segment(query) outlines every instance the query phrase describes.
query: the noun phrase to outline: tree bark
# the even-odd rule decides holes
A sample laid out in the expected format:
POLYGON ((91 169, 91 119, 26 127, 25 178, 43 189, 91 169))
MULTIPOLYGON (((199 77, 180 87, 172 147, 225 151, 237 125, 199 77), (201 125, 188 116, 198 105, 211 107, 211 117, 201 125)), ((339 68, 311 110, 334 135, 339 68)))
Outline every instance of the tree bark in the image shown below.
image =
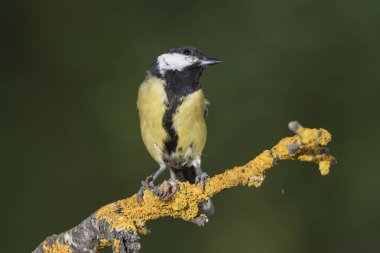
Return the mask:
POLYGON ((331 140, 331 135, 327 130, 303 128, 298 122, 289 122, 289 129, 296 135, 284 138, 270 150, 266 150, 243 166, 237 166, 207 180, 204 192, 198 184, 168 180, 151 190, 146 188, 143 198, 139 199, 136 194, 128 198, 117 201, 102 207, 74 228, 58 235, 53 235, 46 238, 33 252, 38 253, 94 253, 105 246, 112 246, 114 253, 139 252, 141 247, 139 240, 141 235, 149 234, 149 229, 145 226, 145 222, 167 216, 178 218, 188 221, 197 221, 199 225, 203 225, 209 219, 204 214, 199 215, 198 203, 204 201, 223 190, 240 185, 260 187, 265 177, 265 172, 281 160, 297 160, 318 163, 321 175, 327 175, 331 164, 336 162, 335 158, 329 154, 329 150, 326 146, 331 140))

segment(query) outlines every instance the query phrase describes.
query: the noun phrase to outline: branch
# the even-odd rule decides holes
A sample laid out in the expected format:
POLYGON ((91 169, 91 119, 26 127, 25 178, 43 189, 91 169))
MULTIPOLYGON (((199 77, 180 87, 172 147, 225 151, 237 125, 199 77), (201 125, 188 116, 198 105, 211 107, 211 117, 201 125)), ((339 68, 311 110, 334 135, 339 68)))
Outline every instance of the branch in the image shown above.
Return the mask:
POLYGON ((152 190, 145 190, 143 199, 139 201, 136 194, 128 198, 117 201, 102 207, 77 226, 59 235, 53 235, 46 238, 33 252, 38 253, 56 253, 96 252, 103 247, 112 246, 114 253, 140 252, 139 236, 149 234, 149 229, 145 226, 145 222, 167 216, 178 218, 189 221, 197 217, 203 218, 207 222, 207 217, 199 214, 198 203, 204 201, 223 190, 240 185, 260 187, 265 177, 265 172, 271 168, 280 160, 294 160, 318 163, 321 175, 327 175, 331 164, 336 162, 335 158, 329 154, 326 146, 331 140, 331 134, 326 129, 312 129, 304 128, 297 122, 290 122, 289 127, 296 135, 284 138, 270 150, 266 150, 245 165, 232 168, 207 180, 204 193, 199 184, 193 185, 187 182, 166 181, 152 190))

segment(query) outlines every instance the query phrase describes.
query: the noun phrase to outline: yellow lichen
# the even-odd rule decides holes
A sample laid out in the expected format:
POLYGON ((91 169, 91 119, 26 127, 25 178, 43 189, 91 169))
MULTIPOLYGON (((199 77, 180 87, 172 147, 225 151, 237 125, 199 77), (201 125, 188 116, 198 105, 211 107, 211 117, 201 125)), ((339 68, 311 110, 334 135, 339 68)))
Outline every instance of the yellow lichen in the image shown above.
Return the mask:
POLYGON ((99 240, 99 244, 97 246, 96 244, 95 251, 99 251, 98 250, 108 246, 110 246, 113 244, 110 241, 104 238, 103 238, 99 240))
MULTIPOLYGON (((145 225, 146 221, 152 220, 167 216, 189 220, 196 217, 199 213, 198 206, 199 202, 206 200, 221 191, 239 185, 260 187, 265 178, 265 172, 272 167, 280 160, 294 160, 312 162, 319 164, 319 169, 322 175, 327 175, 331 165, 336 159, 322 150, 322 146, 327 145, 331 140, 331 135, 326 129, 311 129, 299 127, 296 135, 284 138, 272 148, 270 150, 266 150, 243 166, 237 166, 211 178, 206 181, 205 191, 202 190, 199 184, 195 185, 185 182, 177 182, 178 189, 174 196, 168 200, 164 201, 157 197, 149 190, 145 191, 141 203, 139 202, 136 194, 129 198, 120 200, 100 208, 96 213, 97 220, 106 220, 110 225, 110 231, 131 230, 135 231, 141 235, 146 235, 149 231, 145 225)), ((44 242, 44 252, 48 253, 59 252, 71 252, 70 247, 56 243, 48 247, 44 242)), ((112 242, 105 239, 100 239, 99 248, 113 244, 117 253, 121 242, 115 238, 112 242)))
POLYGON ((43 246, 44 253, 72 253, 72 251, 68 245, 63 245, 59 243, 61 242, 56 242, 49 246, 46 241, 44 241, 43 246))
POLYGON ((322 176, 323 174, 323 176, 328 174, 329 173, 329 169, 331 164, 331 162, 327 161, 321 161, 319 164, 319 169, 322 176))
POLYGON ((113 241, 114 253, 119 253, 120 247, 120 245, 121 241, 117 239, 114 239, 113 241))
POLYGON ((329 132, 323 129, 310 129, 300 127, 297 131, 297 135, 283 139, 270 150, 266 150, 245 165, 233 168, 213 177, 206 181, 206 190, 203 192, 199 185, 193 185, 187 182, 178 182, 179 187, 177 193, 170 200, 164 201, 157 197, 150 191, 146 189, 141 205, 137 199, 137 195, 110 204, 97 211, 96 216, 99 220, 104 219, 111 224, 111 230, 116 229, 128 228, 140 232, 139 223, 143 222, 145 228, 145 221, 156 219, 167 216, 189 220, 198 215, 198 203, 205 200, 223 190, 229 188, 239 185, 243 185, 260 187, 265 177, 264 173, 274 165, 277 160, 293 160, 306 161, 318 163, 322 175, 326 175, 329 171, 330 164, 334 159, 330 154, 321 154, 321 146, 326 145, 330 142, 331 136, 329 132), (297 149, 293 152, 290 151, 288 146, 297 144, 297 149))

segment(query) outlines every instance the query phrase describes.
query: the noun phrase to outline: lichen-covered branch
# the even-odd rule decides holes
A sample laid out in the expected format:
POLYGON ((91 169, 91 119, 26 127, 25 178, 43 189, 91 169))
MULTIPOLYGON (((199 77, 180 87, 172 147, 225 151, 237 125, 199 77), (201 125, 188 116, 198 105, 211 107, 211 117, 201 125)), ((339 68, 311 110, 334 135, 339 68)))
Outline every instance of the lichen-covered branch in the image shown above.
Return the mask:
MULTIPOLYGON (((143 199, 139 200, 137 194, 125 199, 114 202, 101 208, 77 226, 70 230, 59 235, 51 235, 36 248, 34 253, 77 252, 97 252, 101 247, 112 246, 115 253, 136 252, 140 251, 139 236, 146 235, 149 231, 145 224, 148 221, 168 216, 189 221, 199 216, 198 203, 204 201, 223 190, 240 185, 260 187, 265 177, 265 172, 281 160, 295 160, 313 162, 318 164, 321 175, 327 175, 331 164, 337 160, 330 155, 326 146, 331 140, 331 134, 326 129, 314 129, 304 128, 296 122, 290 122, 289 127, 296 135, 284 138, 272 148, 263 152, 245 165, 232 168, 207 180, 204 192, 199 185, 170 181, 166 181, 152 190, 145 190, 143 199)), ((208 218, 203 215, 204 220, 208 218)))

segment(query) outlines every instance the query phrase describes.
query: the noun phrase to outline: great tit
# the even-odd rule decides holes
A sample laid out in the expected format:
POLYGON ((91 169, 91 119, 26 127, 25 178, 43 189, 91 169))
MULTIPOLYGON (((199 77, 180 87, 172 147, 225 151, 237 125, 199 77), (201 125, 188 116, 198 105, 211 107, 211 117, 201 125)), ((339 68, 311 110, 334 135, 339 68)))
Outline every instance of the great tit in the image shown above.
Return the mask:
MULTIPOLYGON (((205 121, 208 103, 205 97, 199 80, 203 72, 208 66, 217 64, 222 61, 207 56, 198 49, 187 46, 170 49, 158 56, 153 62, 147 74, 138 91, 137 109, 139 114, 142 139, 149 153, 159 165, 159 169, 149 177, 140 190, 138 195, 142 195, 147 183, 149 188, 154 188, 154 182, 166 169, 170 170, 171 178, 182 182, 187 181, 193 184, 200 182, 204 191, 205 181, 209 176, 201 170, 201 160, 202 152, 206 142, 207 132, 205 121)), ((200 204, 201 213, 210 215, 214 212, 213 203, 209 200, 200 204)))

